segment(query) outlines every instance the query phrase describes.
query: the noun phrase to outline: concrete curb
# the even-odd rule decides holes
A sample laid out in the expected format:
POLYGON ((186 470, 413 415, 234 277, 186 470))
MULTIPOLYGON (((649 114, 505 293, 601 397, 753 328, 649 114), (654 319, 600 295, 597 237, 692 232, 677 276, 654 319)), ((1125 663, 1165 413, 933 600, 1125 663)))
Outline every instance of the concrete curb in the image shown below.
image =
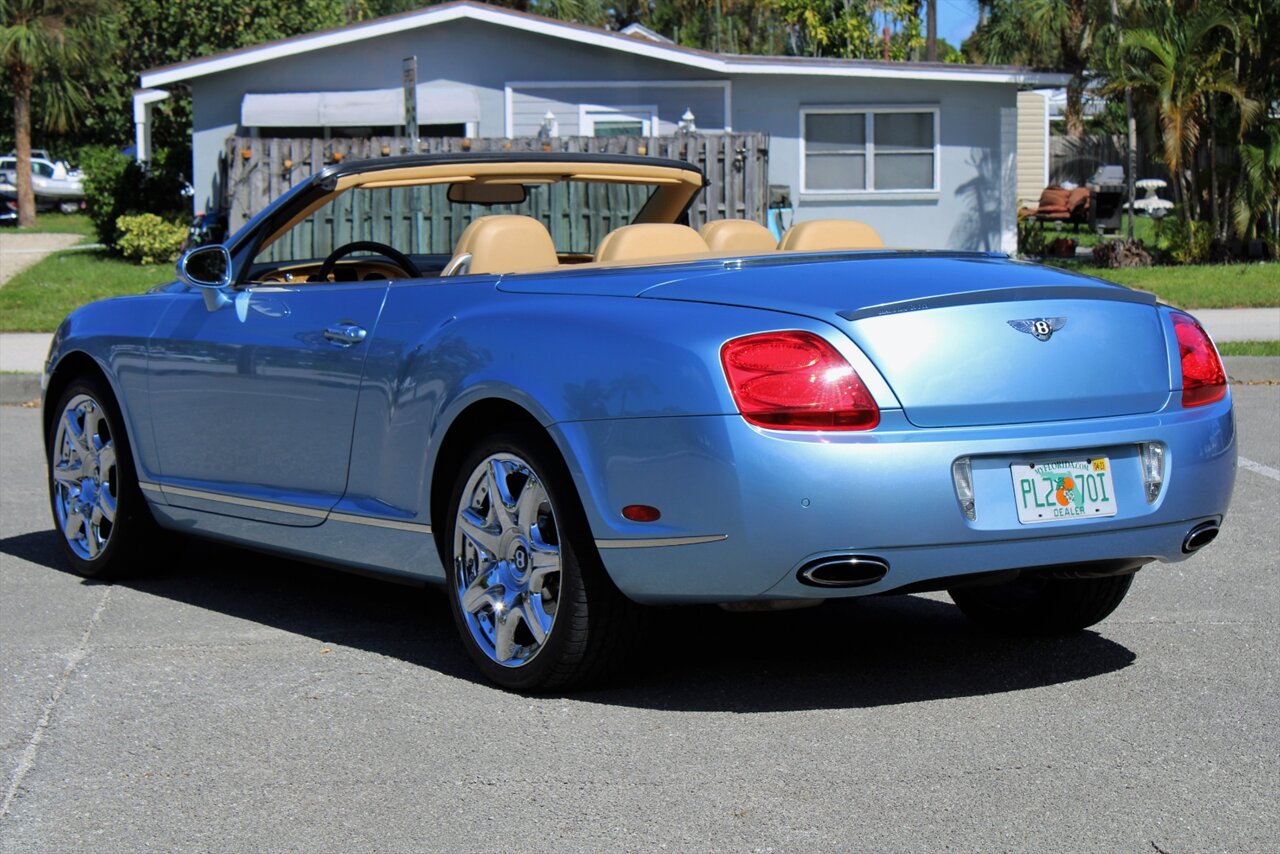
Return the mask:
POLYGON ((41 395, 40 378, 38 374, 23 374, 0 374, 0 405, 19 405, 39 400, 41 395))
MULTIPOLYGON (((1262 382, 1280 382, 1280 357, 1256 356, 1229 356, 1223 358, 1230 381, 1239 383, 1262 382)), ((0 374, 0 405, 19 405, 39 400, 41 393, 39 374, 19 373, 10 374, 0 374)))
POLYGON ((1229 379, 1233 382, 1280 382, 1280 357, 1268 356, 1227 356, 1223 358, 1229 379))

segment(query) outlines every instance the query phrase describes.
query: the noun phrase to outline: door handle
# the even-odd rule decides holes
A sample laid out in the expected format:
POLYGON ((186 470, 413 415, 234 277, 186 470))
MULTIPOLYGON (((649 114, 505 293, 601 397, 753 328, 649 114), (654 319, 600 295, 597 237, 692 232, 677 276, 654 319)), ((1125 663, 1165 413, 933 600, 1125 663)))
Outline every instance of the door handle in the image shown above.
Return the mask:
POLYGON ((359 343, 367 337, 367 331, 358 325, 349 323, 341 323, 325 328, 324 337, 329 341, 344 347, 348 347, 359 343))

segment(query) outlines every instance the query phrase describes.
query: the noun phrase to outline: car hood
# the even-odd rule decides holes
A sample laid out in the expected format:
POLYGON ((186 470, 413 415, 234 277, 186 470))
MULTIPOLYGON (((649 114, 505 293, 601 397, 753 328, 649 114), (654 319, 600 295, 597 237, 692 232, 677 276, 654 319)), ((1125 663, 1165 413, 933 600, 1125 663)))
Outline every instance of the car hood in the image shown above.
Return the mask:
POLYGON ((1092 278, 996 256, 975 254, 866 252, 821 256, 772 256, 674 266, 591 271, 504 280, 501 287, 512 290, 580 293, 727 304, 806 316, 831 323, 851 338, 876 366, 899 399, 909 420, 919 426, 941 427, 1105 417, 1158 411, 1169 399, 1171 380, 1164 324, 1153 296, 1092 278), (1050 324, 1049 335, 1036 335, 1038 319, 1050 324))

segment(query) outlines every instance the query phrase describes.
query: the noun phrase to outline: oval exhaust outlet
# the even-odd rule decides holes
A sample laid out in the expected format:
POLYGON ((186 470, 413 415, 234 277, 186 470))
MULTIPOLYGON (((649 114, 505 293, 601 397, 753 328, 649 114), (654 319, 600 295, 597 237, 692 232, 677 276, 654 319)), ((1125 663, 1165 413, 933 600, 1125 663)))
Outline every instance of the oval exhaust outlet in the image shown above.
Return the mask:
POLYGON ((802 583, 822 587, 856 587, 872 584, 880 580, 887 574, 889 567, 887 562, 877 557, 856 555, 834 555, 813 560, 801 567, 797 574, 802 583))
POLYGON ((1215 539, 1219 532, 1219 527, 1213 523, 1206 523, 1192 529, 1184 540, 1182 548, 1183 552, 1189 554, 1197 551, 1207 545, 1215 539))

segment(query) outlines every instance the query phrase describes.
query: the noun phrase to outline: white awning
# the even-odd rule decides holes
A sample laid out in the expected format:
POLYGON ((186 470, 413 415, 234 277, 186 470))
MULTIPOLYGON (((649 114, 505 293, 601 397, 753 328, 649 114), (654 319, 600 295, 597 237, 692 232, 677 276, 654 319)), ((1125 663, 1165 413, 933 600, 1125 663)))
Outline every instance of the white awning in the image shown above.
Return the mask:
POLYGON ((418 84, 417 89, 417 105, 420 124, 459 124, 473 122, 479 122, 481 118, 478 98, 474 88, 469 87, 432 84, 418 84))
MULTIPOLYGON (((252 93, 243 96, 240 125, 244 127, 293 127, 396 126, 404 123, 403 91, 397 88, 335 92, 252 93)), ((417 107, 420 124, 460 124, 480 121, 479 103, 474 90, 468 87, 428 84, 417 86, 417 107)))

